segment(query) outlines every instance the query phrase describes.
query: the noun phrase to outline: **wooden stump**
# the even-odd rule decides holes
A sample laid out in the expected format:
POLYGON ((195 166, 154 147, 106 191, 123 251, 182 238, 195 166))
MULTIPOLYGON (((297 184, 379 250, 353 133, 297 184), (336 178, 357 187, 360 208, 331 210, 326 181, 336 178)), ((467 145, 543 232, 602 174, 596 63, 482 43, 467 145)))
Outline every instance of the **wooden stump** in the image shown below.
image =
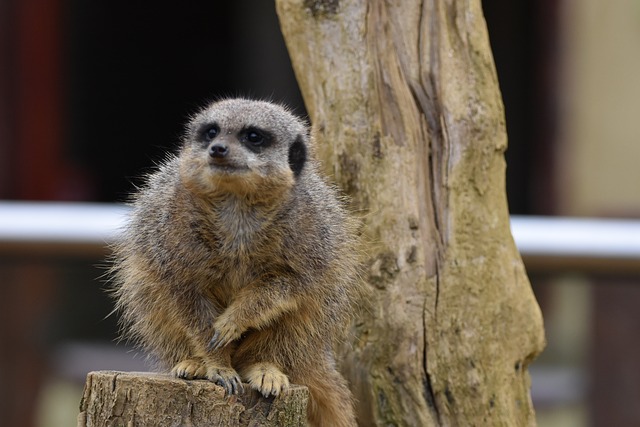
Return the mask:
POLYGON ((86 381, 78 418, 78 427, 125 426, 263 426, 306 426, 306 419, 308 396, 308 388, 301 386, 291 386, 289 391, 278 397, 265 398, 245 384, 245 392, 235 396, 225 397, 223 388, 205 380, 181 380, 165 374, 149 373, 133 373, 110 371, 89 372, 86 381))

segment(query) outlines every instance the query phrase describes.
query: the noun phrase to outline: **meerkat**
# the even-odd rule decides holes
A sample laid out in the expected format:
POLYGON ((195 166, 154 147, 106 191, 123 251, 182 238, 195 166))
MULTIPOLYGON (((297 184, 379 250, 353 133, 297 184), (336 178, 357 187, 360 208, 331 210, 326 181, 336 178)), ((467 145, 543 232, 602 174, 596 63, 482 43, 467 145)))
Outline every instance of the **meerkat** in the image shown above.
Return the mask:
POLYGON ((311 393, 307 416, 312 426, 356 426, 351 394, 334 361, 334 345, 344 334, 358 298, 358 273, 357 222, 348 213, 337 191, 321 176, 307 125, 283 106, 264 101, 228 99, 212 103, 189 121, 179 151, 161 164, 132 199, 132 211, 121 241, 114 247, 113 290, 126 334, 152 354, 177 377, 185 379, 208 379, 223 387, 228 395, 242 391, 244 382, 265 396, 276 396, 287 390, 290 383, 306 385, 311 393))

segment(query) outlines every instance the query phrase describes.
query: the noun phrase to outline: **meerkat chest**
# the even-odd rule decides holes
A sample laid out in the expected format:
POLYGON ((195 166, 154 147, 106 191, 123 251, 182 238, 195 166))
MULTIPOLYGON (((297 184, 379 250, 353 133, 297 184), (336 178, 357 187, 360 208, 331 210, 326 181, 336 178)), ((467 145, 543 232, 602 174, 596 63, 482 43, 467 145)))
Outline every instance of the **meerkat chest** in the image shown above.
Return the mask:
POLYGON ((272 224, 269 213, 261 209, 249 207, 239 202, 230 201, 218 207, 215 224, 217 234, 221 244, 220 250, 225 254, 243 260, 260 250, 270 240, 274 237, 273 234, 278 234, 270 227, 272 224))
POLYGON ((223 256, 210 264, 210 272, 212 273, 208 281, 208 286, 217 300, 222 302, 225 306, 229 304, 242 289, 257 283, 261 283, 264 277, 273 275, 266 273, 273 270, 274 263, 270 260, 264 259, 258 256, 260 251, 246 250, 241 250, 236 247, 234 251, 225 250, 223 256))

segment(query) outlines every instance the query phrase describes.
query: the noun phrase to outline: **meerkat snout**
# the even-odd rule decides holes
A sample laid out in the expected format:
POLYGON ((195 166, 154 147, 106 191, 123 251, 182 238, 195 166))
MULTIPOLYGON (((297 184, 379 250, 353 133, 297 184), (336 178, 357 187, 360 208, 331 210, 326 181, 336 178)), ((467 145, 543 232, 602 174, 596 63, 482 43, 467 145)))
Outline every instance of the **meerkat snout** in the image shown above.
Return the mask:
POLYGON ((220 143, 215 143, 210 145, 208 152, 210 157, 219 159, 222 158, 226 157, 229 152, 229 148, 226 144, 220 143))

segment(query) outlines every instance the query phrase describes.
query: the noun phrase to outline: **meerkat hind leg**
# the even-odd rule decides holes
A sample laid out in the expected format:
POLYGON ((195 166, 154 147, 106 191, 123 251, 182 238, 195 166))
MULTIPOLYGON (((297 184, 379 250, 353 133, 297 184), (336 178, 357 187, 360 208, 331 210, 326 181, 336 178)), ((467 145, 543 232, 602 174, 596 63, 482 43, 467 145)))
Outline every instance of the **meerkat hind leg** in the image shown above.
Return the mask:
POLYGON ((276 396, 285 391, 289 388, 289 379, 277 366, 272 363, 265 362, 261 362, 248 366, 247 368, 242 370, 242 376, 250 385, 254 389, 261 393, 263 396, 268 397, 271 395, 276 396))

